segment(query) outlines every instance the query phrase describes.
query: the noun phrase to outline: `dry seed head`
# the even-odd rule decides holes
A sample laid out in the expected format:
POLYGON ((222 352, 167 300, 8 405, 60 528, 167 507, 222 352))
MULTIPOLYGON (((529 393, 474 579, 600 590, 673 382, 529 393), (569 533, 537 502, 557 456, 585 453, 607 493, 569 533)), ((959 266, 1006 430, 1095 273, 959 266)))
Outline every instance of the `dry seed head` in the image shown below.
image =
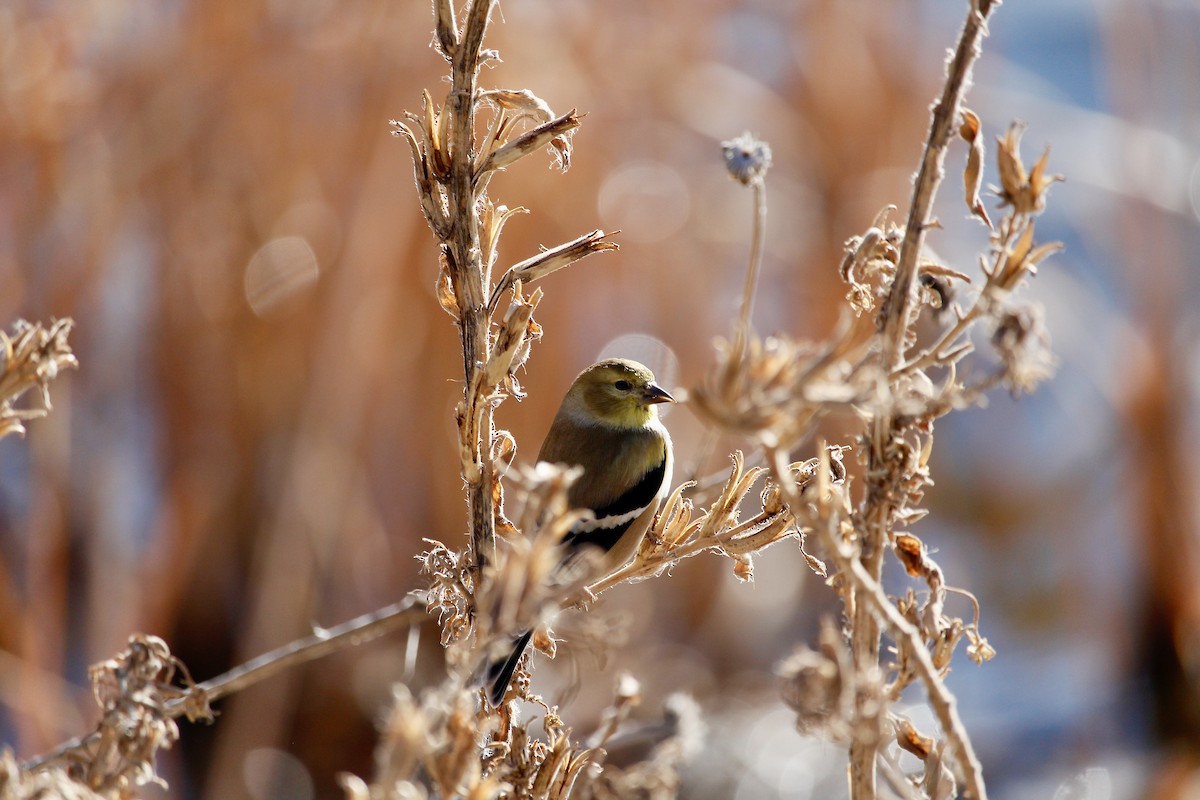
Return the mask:
POLYGON ((865 357, 873 332, 871 323, 844 315, 837 331, 825 342, 818 345, 793 341, 784 337, 769 337, 764 340, 751 333, 741 339, 741 347, 718 342, 718 363, 691 397, 701 415, 717 427, 733 432, 755 436, 765 444, 786 449, 807 432, 818 416, 832 409, 864 402, 877 388, 874 373, 866 364, 865 357))
POLYGON ((392 702, 381 728, 381 737, 377 748, 375 761, 380 773, 380 779, 385 785, 411 778, 424 760, 434 749, 433 722, 405 685, 397 683, 392 686, 392 702))
POLYGON ((65 769, 54 767, 29 770, 22 768, 12 751, 6 747, 0 751, 0 797, 4 800, 87 800, 107 800, 111 795, 97 794, 80 782, 71 778, 65 769))
POLYGON ((1031 215, 1041 212, 1045 206, 1046 191, 1053 183, 1063 180, 1062 174, 1046 175, 1046 169, 1049 153, 1048 147, 1031 170, 1027 172, 1019 153, 1020 144, 1025 128, 1024 123, 1012 123, 1003 137, 998 137, 997 161, 1001 187, 992 187, 994 192, 1001 198, 1001 206, 1011 206, 1017 215, 1031 215))
POLYGON ((473 609, 472 587, 473 581, 469 555, 466 551, 453 551, 437 540, 423 539, 432 548, 415 557, 422 563, 420 571, 430 577, 430 585, 427 594, 426 611, 436 617, 441 630, 440 638, 443 648, 463 640, 472 631, 473 609))
POLYGON ((1025 276, 1036 274, 1036 268, 1046 258, 1064 247, 1061 242, 1052 242, 1034 247, 1034 225, 1030 221, 1023 229, 1016 242, 1005 246, 1000 253, 1000 266, 997 272, 990 276, 993 284, 998 288, 1009 291, 1014 290, 1025 276))
POLYGON ((780 690, 784 703, 796 713, 796 726, 800 733, 825 733, 837 738, 846 719, 848 690, 854 679, 847 671, 849 660, 844 644, 827 620, 823 623, 820 651, 814 651, 803 645, 777 666, 775 671, 780 680, 780 690))
POLYGON ((886 295, 894 275, 899 256, 899 245, 903 238, 903 230, 894 224, 886 222, 886 209, 877 216, 880 225, 873 226, 860 236, 852 237, 844 244, 845 254, 838 273, 849 286, 847 299, 855 315, 860 315, 875 308, 886 295))
POLYGON ((494 337, 491 355, 484 371, 484 381, 489 386, 495 386, 503 382, 508 393, 521 399, 524 395, 514 373, 523 365, 529 354, 532 343, 541 337, 542 329, 533 319, 533 314, 543 294, 539 288, 527 299, 523 297, 518 283, 514 288, 511 304, 505 317, 494 337))
POLYGON ((730 175, 741 184, 746 186, 762 181, 771 165, 772 157, 770 147, 765 141, 759 140, 747 131, 733 139, 721 143, 724 162, 730 175))
POLYGON ((1042 309, 1038 306, 1027 305, 1003 310, 995 316, 995 325, 991 341, 1002 363, 1004 371, 1004 382, 1014 396, 1032 391, 1035 386, 1053 374, 1057 361, 1049 350, 1049 335, 1044 326, 1042 309))
POLYGON ((0 372, 0 438, 11 433, 22 434, 26 431, 22 422, 45 416, 51 408, 49 384, 63 369, 79 367, 67 340, 74 323, 70 318, 52 321, 49 329, 41 324, 17 320, 13 325, 12 336, 0 330, 0 351, 4 357, 0 372), (41 408, 17 409, 13 405, 29 389, 38 389, 41 408))
POLYGON ((432 760, 431 771, 443 797, 451 797, 463 794, 466 788, 476 785, 481 777, 481 765, 478 756, 477 741, 482 738, 476 724, 477 718, 474 712, 472 696, 465 692, 460 692, 452 700, 452 705, 441 727, 442 736, 439 750, 433 758, 425 760, 428 766, 432 760))
POLYGON ((179 738, 178 726, 167 710, 168 703, 185 697, 184 690, 172 685, 177 672, 181 672, 190 688, 191 682, 182 664, 171 654, 164 641, 158 637, 136 634, 130 637, 127 649, 107 661, 92 666, 89 670, 94 696, 104 715, 98 727, 98 738, 87 749, 87 754, 71 765, 72 776, 100 793, 120 797, 132 796, 132 788, 150 783, 166 785, 155 773, 154 760, 158 750, 172 745, 179 738))
MULTIPOLYGON (((517 110, 497 102, 498 110, 477 157, 475 172, 477 178, 489 172, 506 167, 543 147, 548 147, 562 172, 569 169, 572 149, 571 140, 574 131, 582 125, 581 117, 575 109, 555 119, 547 105, 527 92, 508 92, 508 99, 524 94, 533 100, 517 110), (537 121, 536 126, 514 137, 518 124, 525 119, 537 121)), ((486 99, 495 99, 496 93, 483 93, 486 99)))
POLYGON ((786 338, 769 337, 765 341, 751 334, 744 351, 723 343, 718 344, 718 364, 706 380, 690 394, 695 405, 703 415, 718 426, 736 432, 755 434, 771 431, 778 433, 793 427, 794 388, 800 376, 807 348, 786 338))

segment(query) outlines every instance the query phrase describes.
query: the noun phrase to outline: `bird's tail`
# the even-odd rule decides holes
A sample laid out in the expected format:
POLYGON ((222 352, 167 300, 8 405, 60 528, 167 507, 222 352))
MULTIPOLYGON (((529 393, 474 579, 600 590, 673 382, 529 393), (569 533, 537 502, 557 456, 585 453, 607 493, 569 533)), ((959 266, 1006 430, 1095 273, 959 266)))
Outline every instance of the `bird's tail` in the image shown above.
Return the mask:
POLYGON ((533 630, 525 632, 515 639, 513 648, 504 660, 494 662, 489 666, 486 679, 490 687, 488 697, 493 707, 499 706, 507 692, 509 684, 520 660, 530 642, 533 630))

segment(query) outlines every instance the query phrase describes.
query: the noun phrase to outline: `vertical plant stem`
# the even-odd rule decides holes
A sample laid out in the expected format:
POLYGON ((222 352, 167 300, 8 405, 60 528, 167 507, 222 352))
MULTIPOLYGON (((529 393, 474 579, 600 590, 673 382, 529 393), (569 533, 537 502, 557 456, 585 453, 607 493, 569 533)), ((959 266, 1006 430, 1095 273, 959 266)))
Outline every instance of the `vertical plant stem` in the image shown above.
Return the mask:
POLYGON ((473 559, 480 568, 492 559, 494 546, 493 471, 488 454, 493 431, 492 407, 484 395, 486 388, 482 373, 489 357, 489 322, 486 306, 487 290, 481 257, 474 178, 474 136, 477 80, 482 42, 494 0, 473 0, 467 12, 461 39, 453 55, 452 86, 448 104, 451 113, 450 174, 447 189, 452 229, 450 274, 458 305, 464 374, 464 416, 459 426, 469 433, 470 464, 464 463, 464 477, 468 485, 468 501, 473 559))
POLYGON ((955 50, 947 69, 947 77, 942 94, 933 110, 931 124, 921 163, 914 184, 904 238, 901 245, 895 281, 891 291, 889 312, 884 325, 884 361, 888 373, 898 365, 903 354, 905 335, 915 303, 914 291, 919 257, 927 230, 932 224, 932 206, 938 188, 944 176, 945 154, 959 117, 962 99, 966 91, 972 66, 980 54, 980 42, 985 34, 988 15, 999 2, 991 0, 971 0, 970 8, 955 50))
MULTIPOLYGON (((999 3, 992 0, 970 0, 970 9, 948 68, 943 91, 933 110, 927 141, 914 185, 905 231, 883 328, 882 374, 891 375, 902 362, 915 302, 914 294, 920 256, 926 231, 931 225, 933 200, 944 173, 945 154, 955 128, 973 64, 980 54, 980 41, 985 34, 988 15, 999 3)), ((892 449, 900 433, 894 415, 885 408, 873 420, 867 468, 867 520, 862 532, 860 561, 871 581, 880 581, 884 554, 897 505, 897 483, 903 479, 899 465, 891 463, 892 449)), ((880 628, 873 604, 862 600, 854 602, 852 649, 857 674, 867 675, 879 669, 880 628)), ((879 742, 856 737, 850 748, 850 784, 852 800, 873 800, 877 797, 876 770, 879 742)), ((865 704, 873 701, 864 694, 856 698, 856 717, 871 713, 865 704)), ((900 391, 898 383, 888 386, 893 396, 900 391)))
POLYGON ((766 215, 765 182, 760 176, 751 183, 754 201, 754 213, 750 255, 741 304, 737 332, 737 345, 739 349, 744 348, 748 342, 755 295, 763 257, 766 215))

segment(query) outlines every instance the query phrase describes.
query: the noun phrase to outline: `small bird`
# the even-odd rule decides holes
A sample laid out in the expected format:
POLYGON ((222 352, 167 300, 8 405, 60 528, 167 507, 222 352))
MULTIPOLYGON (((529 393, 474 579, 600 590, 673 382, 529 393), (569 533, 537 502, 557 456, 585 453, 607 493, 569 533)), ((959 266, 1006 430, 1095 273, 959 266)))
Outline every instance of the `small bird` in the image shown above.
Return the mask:
MULTIPOLYGON (((671 438, 657 415, 656 404, 674 402, 674 398, 655 382, 654 374, 642 364, 628 359, 606 359, 592 365, 577 376, 560 406, 538 454, 538 461, 583 467, 583 473, 567 492, 571 508, 592 510, 595 518, 578 523, 564 539, 563 565, 585 548, 596 548, 603 553, 593 577, 601 579, 628 563, 634 556, 670 485, 673 461, 671 438)), ((491 704, 498 707, 507 691, 513 673, 533 634, 528 630, 518 637, 507 659, 494 663, 488 671, 491 704)))

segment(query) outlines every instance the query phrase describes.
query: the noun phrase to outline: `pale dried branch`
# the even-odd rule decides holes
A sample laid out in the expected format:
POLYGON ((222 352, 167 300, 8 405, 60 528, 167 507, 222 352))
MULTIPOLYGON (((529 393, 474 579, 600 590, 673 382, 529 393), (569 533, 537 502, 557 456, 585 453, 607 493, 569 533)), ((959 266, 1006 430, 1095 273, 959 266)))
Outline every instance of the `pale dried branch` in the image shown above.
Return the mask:
POLYGON ((570 149, 567 136, 582 124, 580 116, 575 109, 562 116, 544 123, 505 143, 490 153, 485 160, 477 169, 475 175, 477 180, 488 172, 502 169, 545 146, 551 146, 559 159, 563 172, 570 167, 570 149))
MULTIPOLYGON (((209 680, 196 684, 186 677, 185 687, 173 687, 172 682, 177 671, 186 676, 186 668, 172 656, 161 638, 135 635, 127 651, 93 668, 92 677, 101 707, 120 711, 123 695, 136 704, 140 713, 151 713, 159 734, 137 746, 152 749, 139 751, 146 757, 136 761, 139 775, 153 777, 152 750, 168 745, 179 734, 171 720, 185 715, 192 720, 212 718, 210 704, 288 669, 350 646, 362 644, 399 628, 419 624, 427 618, 422 595, 415 593, 402 601, 290 643, 253 659, 209 680), (156 689, 152 703, 145 690, 152 683, 156 689), (139 681, 130 681, 130 675, 140 675, 139 681)), ((53 750, 30 759, 21 765, 24 770, 38 770, 58 762, 96 764, 95 747, 105 754, 118 744, 103 722, 96 732, 65 742, 53 750)), ((120 722, 116 729, 131 730, 129 722, 120 722)))
MULTIPOLYGON (((834 561, 838 572, 852 589, 857 610, 866 610, 875 618, 882 620, 890 635, 913 663, 946 736, 954 750, 969 796, 978 800, 986 799, 981 765, 957 710, 957 701, 945 685, 918 628, 907 620, 887 596, 877 579, 868 572, 857 549, 849 544, 842 534, 843 518, 846 501, 836 490, 827 466, 823 466, 818 474, 816 486, 817 495, 816 518, 812 520, 812 528, 834 561)), ((785 480, 779 484, 789 507, 795 509, 805 508, 801 495, 785 480)), ((768 449, 768 462, 776 475, 787 474, 786 456, 780 451, 768 449)), ((874 762, 865 766, 870 772, 873 787, 874 762)), ((861 675, 861 666, 855 661, 855 673, 861 675)), ((851 746, 863 740, 857 737, 851 740, 851 746)))
MULTIPOLYGON (((991 11, 999 4, 986 0, 972 0, 949 65, 943 90, 932 111, 930 129, 916 177, 893 280, 884 313, 880 358, 882 371, 891 384, 884 392, 894 397, 903 396, 903 387, 890 381, 891 374, 901 363, 910 340, 920 258, 927 229, 932 225, 932 204, 943 176, 945 154, 961 114, 961 106, 991 11)), ((871 425, 866 474, 868 505, 863 512, 860 555, 850 561, 877 586, 882 570, 883 556, 898 506, 898 489, 909 479, 894 461, 898 439, 894 411, 885 406, 874 415, 871 425)), ((856 601, 851 626, 855 670, 872 670, 878 665, 880 641, 879 612, 872 603, 856 601)), ((851 800, 873 800, 876 795, 875 769, 879 743, 863 739, 853 741, 850 748, 851 800)), ((981 776, 969 784, 977 800, 984 800, 981 776)), ((855 714, 868 713, 861 695, 855 714)), ((955 733, 967 742, 965 732, 960 729, 955 733)))
POLYGON ((529 284, 566 267, 594 253, 620 250, 619 246, 605 237, 612 235, 600 230, 594 230, 573 240, 546 250, 509 268, 497 283, 488 304, 488 312, 493 313, 504 293, 512 288, 516 283, 529 284))
POLYGON ((924 246, 925 233, 932 224, 932 204, 943 176, 945 153, 953 136, 955 125, 960 116, 962 100, 969 85, 971 69, 981 52, 981 40, 986 34, 988 17, 998 3, 991 0, 973 0, 947 69, 947 76, 942 93, 933 109, 930 128, 911 197, 904 236, 899 253, 896 278, 892 288, 888 314, 884 323, 883 362, 888 373, 896 367, 903 355, 914 298, 913 288, 917 278, 918 258, 924 246))

